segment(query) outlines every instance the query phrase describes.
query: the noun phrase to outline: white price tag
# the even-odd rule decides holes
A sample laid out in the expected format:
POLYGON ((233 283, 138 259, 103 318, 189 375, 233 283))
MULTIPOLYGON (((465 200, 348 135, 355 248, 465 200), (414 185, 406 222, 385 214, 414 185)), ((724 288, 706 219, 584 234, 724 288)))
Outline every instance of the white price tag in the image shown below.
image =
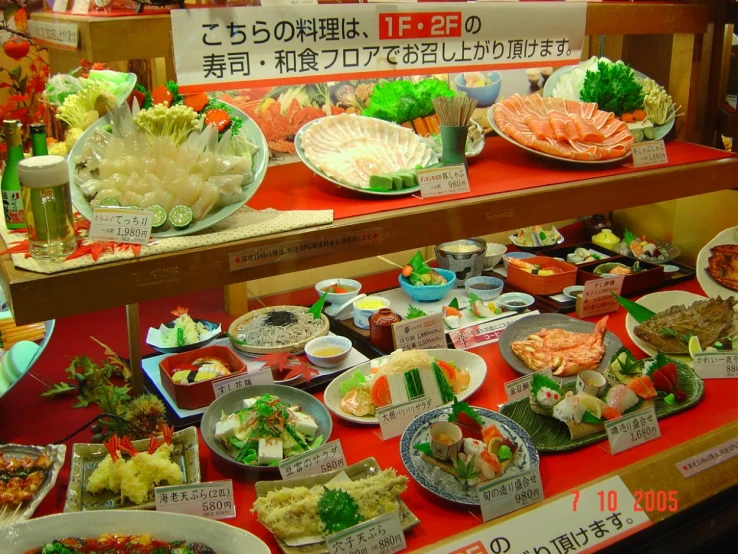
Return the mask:
POLYGON ((399 516, 399 512, 395 511, 357 525, 340 532, 326 537, 327 550, 329 554, 391 554, 406 549, 406 543, 399 516))
POLYGON ((435 403, 433 397, 424 396, 407 402, 377 409, 377 417, 379 421, 382 439, 386 440, 401 435, 407 427, 411 421, 420 415, 440 405, 440 398, 435 398, 435 403))
POLYGON ((654 405, 647 407, 625 415, 619 418, 604 422, 610 446, 613 455, 658 438, 661 436, 658 421, 656 417, 654 405))
MULTIPOLYGON (((531 374, 509 381, 504 384, 507 401, 512 402, 527 397, 530 393, 532 379, 534 374, 532 372, 531 374)), ((546 370, 538 373, 544 373, 549 379, 553 379, 551 369, 546 370)))
POLYGON ((297 456, 291 457, 282 462, 279 466, 281 476, 285 480, 317 474, 322 474, 326 473, 347 467, 346 461, 340 440, 334 440, 297 456))
POLYGON ((72 9, 72 13, 77 14, 87 14, 89 10, 90 0, 74 0, 73 8, 72 9))
POLYGON ((699 454, 676 463, 676 466, 686 479, 705 470, 720 464, 738 455, 738 437, 729 440, 705 451, 699 454))
POLYGON ((738 351, 720 351, 714 352, 710 351, 695 354, 694 361, 694 369, 698 376, 703 379, 738 378, 738 351))
POLYGON ((537 467, 526 472, 480 485, 478 489, 482 518, 486 522, 545 499, 539 469, 537 467))
POLYGON ((445 349, 447 345, 442 313, 437 313, 408 320, 405 320, 392 324, 393 341, 396 349, 410 350, 423 349, 440 348, 445 349))
POLYGON ((497 342, 505 328, 514 322, 524 317, 540 314, 538 310, 516 315, 507 318, 486 323, 474 325, 467 327, 450 331, 449 335, 456 349, 461 350, 467 350, 479 346, 492 343, 497 342))
POLYGON ((155 495, 156 510, 193 515, 213 519, 224 519, 236 517, 235 499, 233 492, 232 480, 218 481, 184 485, 155 487, 154 491, 155 495))
POLYGON ((620 305, 613 294, 620 295, 625 275, 609 278, 596 278, 585 282, 583 291, 576 301, 576 312, 579 317, 584 318, 617 311, 620 305))
POLYGON ((153 216, 153 212, 146 210, 134 210, 120 207, 107 207, 103 208, 95 208, 88 236, 89 241, 98 241, 137 244, 148 244, 150 238, 153 216))
POLYGON ((263 7, 286 6, 302 6, 317 5, 319 0, 260 0, 260 5, 263 7))
POLYGON ((53 5, 52 11, 55 12, 65 12, 67 9, 69 0, 56 0, 53 5))
POLYGON ((28 30, 31 36, 39 43, 53 46, 57 48, 72 51, 77 51, 79 39, 78 26, 75 24, 69 24, 56 22, 52 23, 32 19, 28 21, 28 30))
POLYGON ((241 389, 253 385, 268 385, 274 383, 272 372, 270 367, 263 367, 262 369, 240 373, 226 379, 218 380, 212 383, 215 396, 216 399, 223 395, 235 390, 241 389))
POLYGON ((634 144, 632 147, 632 152, 633 166, 636 168, 658 165, 668 164, 668 157, 665 148, 664 140, 655 140, 634 144))
POLYGON ((421 197, 427 198, 470 192, 470 187, 465 166, 461 164, 437 168, 421 169, 417 171, 421 197))

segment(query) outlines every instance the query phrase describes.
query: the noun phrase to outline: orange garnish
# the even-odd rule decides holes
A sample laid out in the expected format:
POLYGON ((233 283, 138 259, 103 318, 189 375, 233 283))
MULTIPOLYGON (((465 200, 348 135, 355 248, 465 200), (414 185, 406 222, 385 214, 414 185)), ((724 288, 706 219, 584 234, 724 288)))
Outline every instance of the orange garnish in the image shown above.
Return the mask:
POLYGON ((119 448, 120 440, 117 435, 113 434, 111 438, 103 443, 110 455, 113 462, 115 462, 119 457, 117 452, 119 448))
POLYGON ((178 306, 176 309, 171 311, 170 313, 175 316, 178 317, 185 314, 188 314, 188 308, 178 306))

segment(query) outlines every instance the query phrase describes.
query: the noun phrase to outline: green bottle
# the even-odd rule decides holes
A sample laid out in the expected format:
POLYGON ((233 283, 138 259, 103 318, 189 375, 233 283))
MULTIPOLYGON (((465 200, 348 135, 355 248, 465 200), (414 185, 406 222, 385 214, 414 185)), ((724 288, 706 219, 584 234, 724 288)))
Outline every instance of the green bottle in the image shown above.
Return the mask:
POLYGON ((21 188, 17 170, 18 163, 24 159, 21 135, 21 123, 17 120, 5 120, 3 126, 7 148, 7 156, 5 168, 2 177, 1 185, 3 206, 6 226, 9 229, 20 229, 25 228, 25 219, 21 193, 21 188))
POLYGON ((33 156, 37 156, 48 155, 48 151, 46 139, 46 127, 44 123, 34 123, 29 126, 32 148, 32 152, 33 156))

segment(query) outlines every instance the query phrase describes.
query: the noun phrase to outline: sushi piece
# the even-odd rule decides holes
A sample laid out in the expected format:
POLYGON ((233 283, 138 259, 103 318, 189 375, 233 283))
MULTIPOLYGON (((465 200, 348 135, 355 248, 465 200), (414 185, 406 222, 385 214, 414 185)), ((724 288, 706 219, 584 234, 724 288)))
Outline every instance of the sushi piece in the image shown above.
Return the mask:
POLYGON ((531 393, 529 397, 529 403, 532 411, 541 415, 552 416, 554 407, 563 400, 564 395, 560 387, 555 381, 540 373, 533 374, 531 385, 531 393))
POLYGON ((646 400, 655 398, 657 394, 656 390, 650 377, 646 376, 637 377, 628 384, 628 388, 632 391, 639 397, 646 400))
POLYGON ((481 300, 475 300, 472 305, 472 310, 475 316, 483 318, 489 318, 495 315, 493 311, 481 300))
POLYGON ((485 451, 474 458, 474 465, 476 470, 477 470, 488 480, 494 479, 501 471, 501 465, 499 459, 496 454, 491 454, 485 451))
POLYGON ((614 385, 608 392, 606 396, 606 401, 607 405, 617 410, 621 415, 634 406, 639 402, 638 396, 627 386, 622 385, 614 385))
POLYGON ((567 392, 564 397, 565 398, 553 407, 553 417, 565 423, 570 422, 581 423, 583 417, 587 410, 585 406, 580 402, 580 398, 571 392, 567 392))

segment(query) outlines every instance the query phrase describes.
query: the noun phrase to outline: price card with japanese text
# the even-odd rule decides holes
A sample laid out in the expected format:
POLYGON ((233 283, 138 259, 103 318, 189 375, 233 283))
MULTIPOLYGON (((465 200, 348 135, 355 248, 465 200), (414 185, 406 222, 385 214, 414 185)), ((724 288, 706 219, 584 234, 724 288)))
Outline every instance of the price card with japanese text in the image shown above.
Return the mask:
POLYGON ((675 464, 684 477, 687 478, 720 464, 734 457, 738 456, 738 437, 731 439, 689 458, 683 460, 675 464))
POLYGON ((650 406, 625 415, 619 418, 605 422, 605 427, 610 445, 611 454, 616 454, 660 437, 660 430, 654 406, 650 406))
POLYGON ((87 14, 89 10, 91 0, 74 0, 72 9, 72 13, 77 14, 87 14))
POLYGON ((154 487, 156 510, 193 515, 213 519, 228 519, 236 516, 236 511, 232 480, 218 481, 183 485, 154 487))
POLYGON ((57 12, 64 12, 67 10, 68 6, 69 0, 56 0, 53 4, 53 6, 52 11, 57 12))
POLYGON ((521 318, 539 314, 538 310, 533 311, 508 317, 500 320, 496 320, 486 323, 474 325, 450 331, 449 335, 456 349, 461 350, 467 350, 479 346, 492 343, 497 342, 505 328, 521 318))
POLYGON ((350 553, 365 554, 392 554, 407 548, 398 510, 374 519, 364 522, 340 532, 326 537, 326 543, 329 554, 346 554, 350 553))
POLYGON ((436 313, 403 321, 392 324, 393 341, 396 349, 408 350, 438 348, 446 348, 447 345, 442 313, 436 313))
POLYGON ((668 164, 668 157, 665 148, 664 140, 656 140, 633 144, 632 150, 633 167, 637 168, 668 164))
POLYGON ((417 171, 418 179, 420 187, 420 193, 422 198, 429 198, 469 192, 470 188, 469 182, 465 166, 462 164, 437 168, 421 169, 417 171))
MULTIPOLYGON (((534 374, 530 374, 507 382, 504 385, 507 398, 507 402, 512 402, 528 396, 530 392, 532 379, 534 374)), ((539 373, 543 373, 550 379, 552 379, 552 371, 549 369, 539 373)))
POLYGON ((582 294, 577 297, 576 304, 576 312, 579 317, 585 318, 617 311, 620 306, 613 294, 619 295, 623 286, 624 274, 616 277, 592 279, 586 282, 582 294))
POLYGON ((147 245, 150 239, 153 216, 152 212, 147 210, 138 210, 119 207, 106 207, 104 208, 95 208, 88 235, 89 241, 99 241, 147 245))
POLYGON ((265 366, 258 370, 239 373, 229 378, 215 381, 212 383, 215 396, 216 399, 223 395, 235 390, 241 389, 253 385, 264 385, 273 384, 274 381, 270 366, 265 366))
POLYGON ((317 474, 321 474, 326 473, 347 467, 346 461, 340 440, 334 440, 296 456, 291 457, 281 463, 279 466, 281 477, 285 480, 317 474))
POLYGON ((302 6, 317 5, 319 0, 261 0, 259 4, 263 7, 282 6, 302 6))
POLYGON ((713 351, 709 352, 696 353, 694 359, 694 369, 698 376, 703 379, 738 378, 738 351, 713 351))
POLYGON ((53 46, 58 49, 73 51, 78 50, 79 36, 78 26, 75 24, 69 24, 56 22, 52 23, 34 20, 28 20, 28 33, 39 43, 53 46))
POLYGON ((483 520, 486 522, 544 499, 543 488, 538 466, 523 473, 479 485, 478 490, 483 520))
POLYGON ((386 440, 401 435, 407 427, 411 421, 421 414, 441 405, 440 397, 436 396, 424 396, 410 401, 378 409, 377 412, 377 417, 379 421, 382 439, 386 440))

